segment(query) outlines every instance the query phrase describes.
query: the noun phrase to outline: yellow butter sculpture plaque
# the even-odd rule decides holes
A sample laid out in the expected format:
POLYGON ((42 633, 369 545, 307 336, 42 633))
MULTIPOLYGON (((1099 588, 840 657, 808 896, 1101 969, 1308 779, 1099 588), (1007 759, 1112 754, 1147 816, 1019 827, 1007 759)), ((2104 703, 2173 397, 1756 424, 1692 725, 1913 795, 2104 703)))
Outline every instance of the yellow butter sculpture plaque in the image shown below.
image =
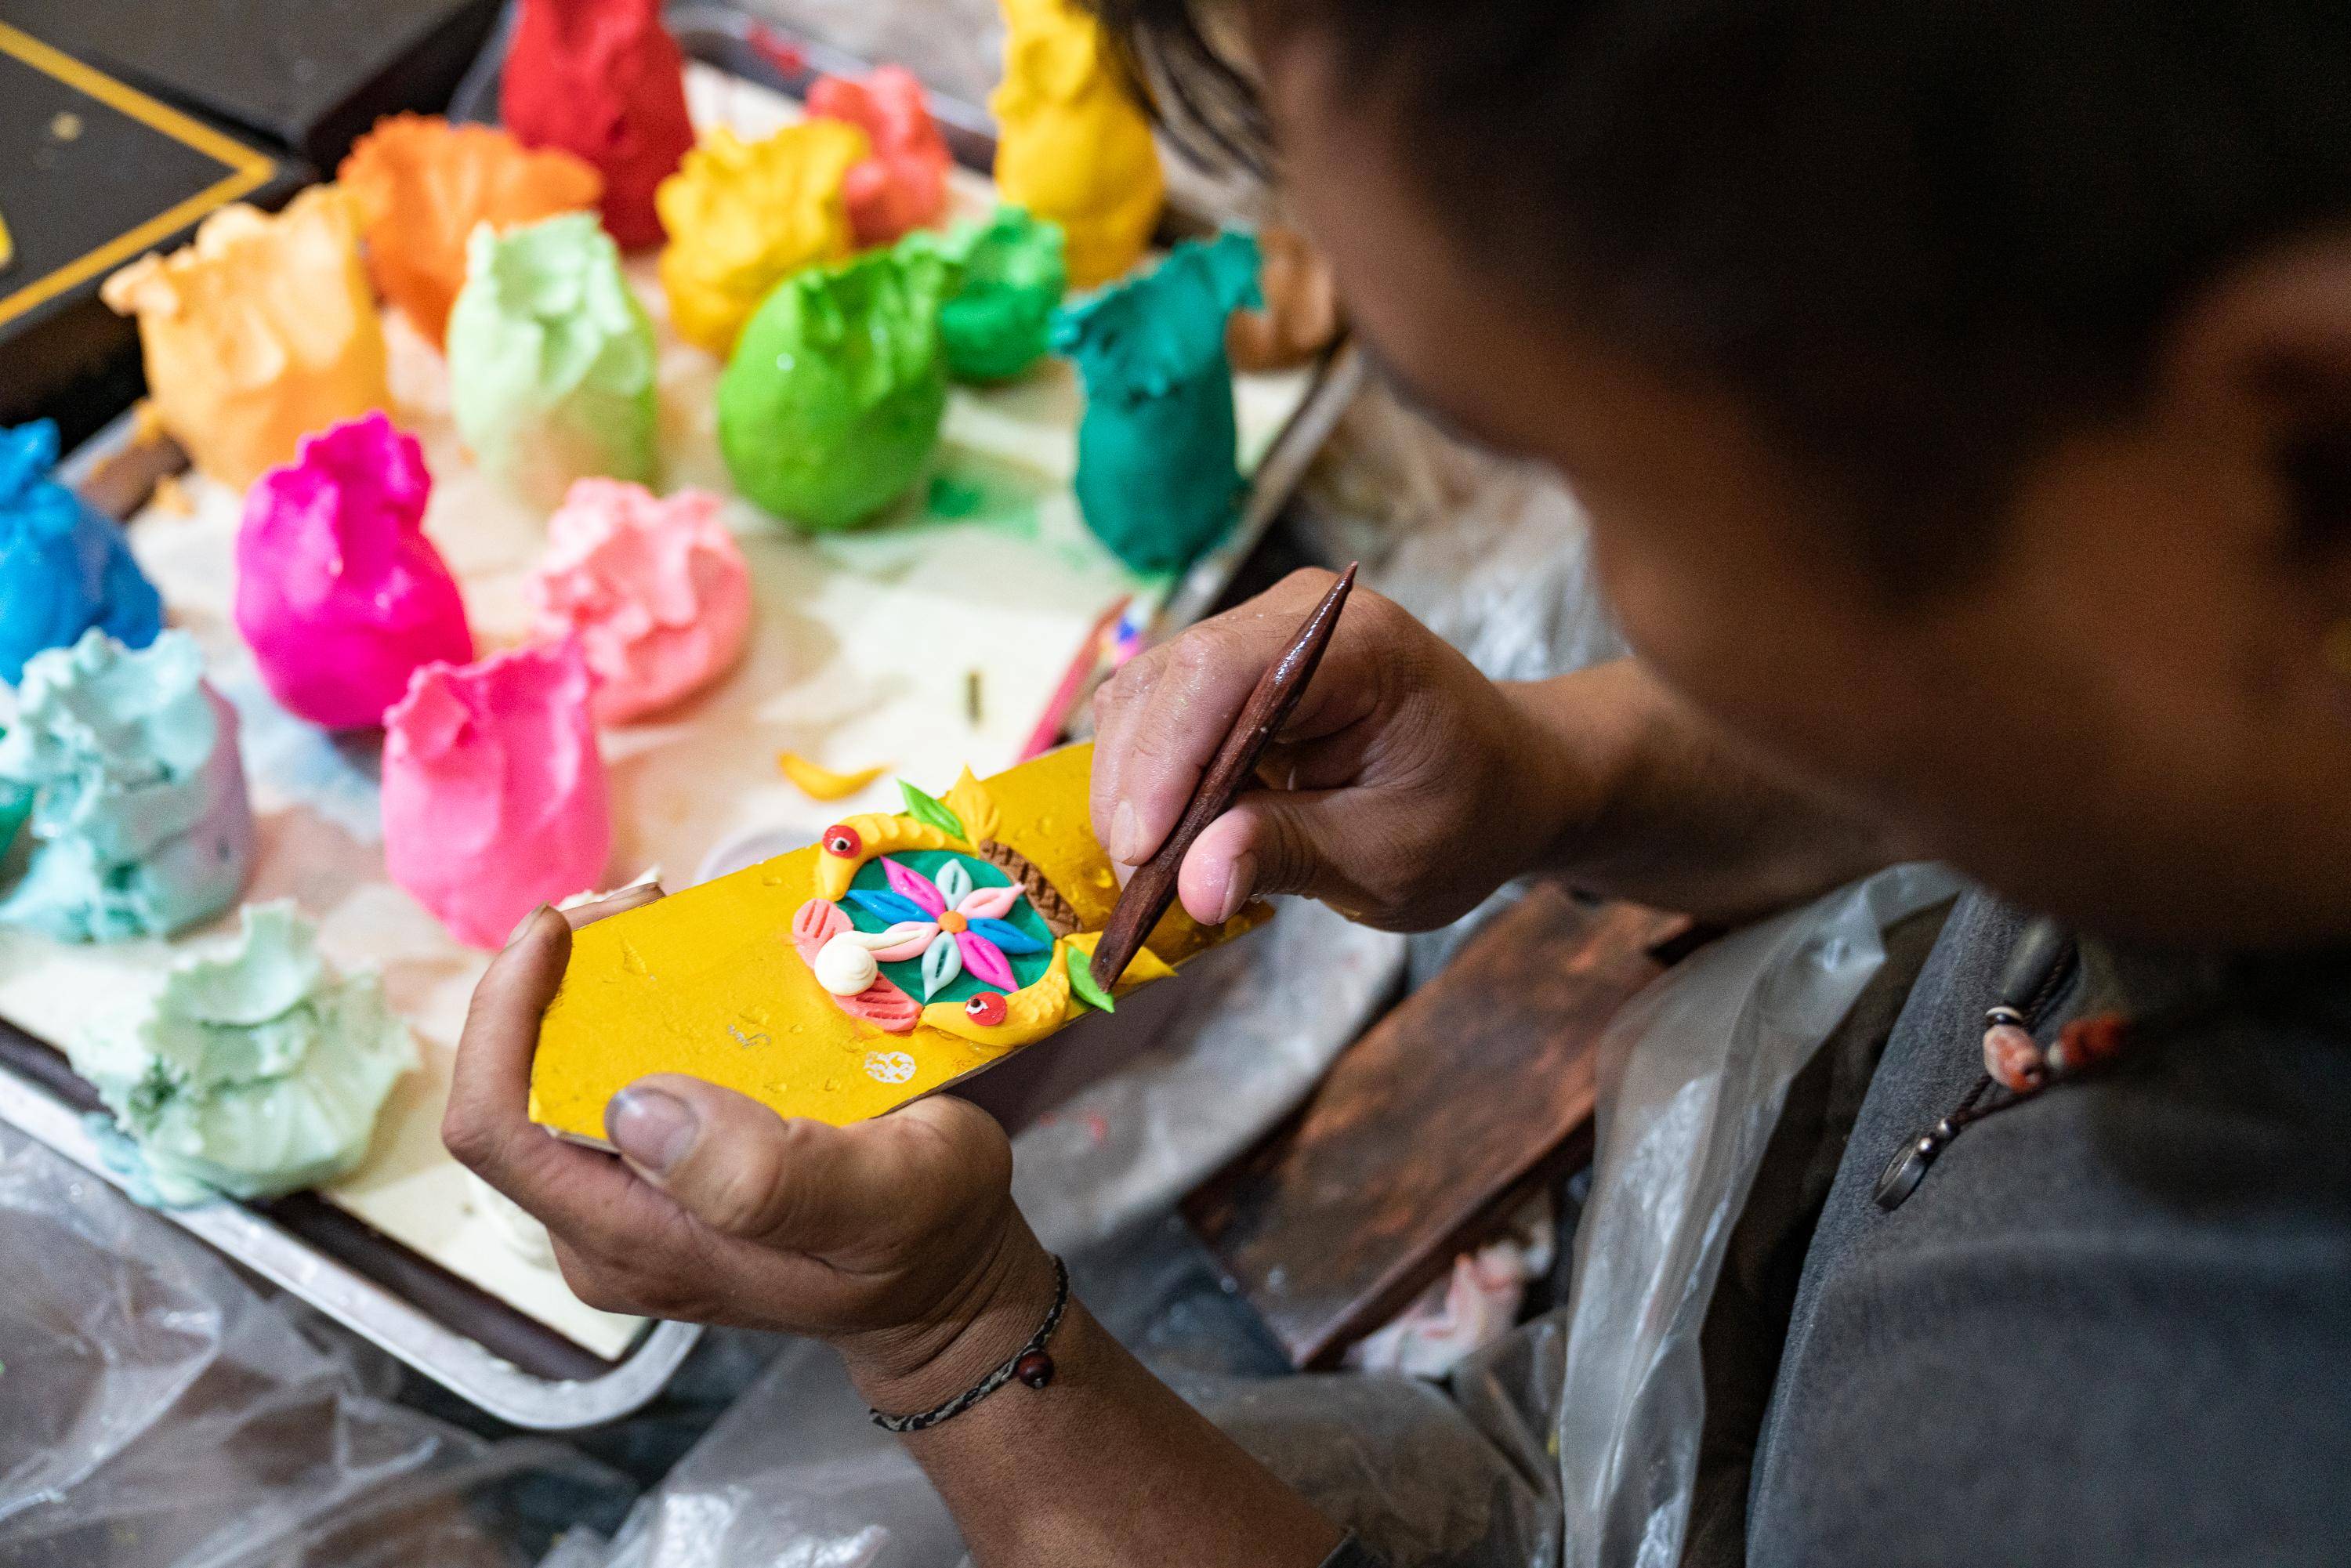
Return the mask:
MULTIPOLYGON (((1089 831, 1090 745, 1064 748, 980 782, 967 771, 940 798, 905 785, 906 811, 854 815, 829 828, 820 842, 580 930, 559 993, 545 1016, 532 1083, 532 1118, 559 1132, 601 1141, 605 1106, 618 1091, 649 1072, 679 1071, 738 1090, 786 1114, 841 1124, 873 1116, 989 1065, 1095 1009, 1115 1006, 1091 980, 1087 963, 1118 891, 1107 859, 1089 831)), ((1155 930, 1114 993, 1173 974, 1175 966, 1265 918, 1257 907, 1216 928, 1195 925, 1178 906, 1155 930)))

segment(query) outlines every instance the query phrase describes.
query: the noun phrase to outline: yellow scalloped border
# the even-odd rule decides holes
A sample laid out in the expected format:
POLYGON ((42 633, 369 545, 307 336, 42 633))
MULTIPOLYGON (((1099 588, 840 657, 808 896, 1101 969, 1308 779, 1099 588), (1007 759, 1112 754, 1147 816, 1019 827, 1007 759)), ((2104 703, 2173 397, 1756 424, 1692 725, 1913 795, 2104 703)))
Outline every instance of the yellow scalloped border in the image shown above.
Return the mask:
POLYGON ((1046 971, 1036 982, 1006 997, 1007 1015, 1004 1023, 992 1026, 979 1025, 965 1011, 966 1002, 935 1002, 923 1008, 922 1024, 984 1047, 998 1050, 1029 1044, 1057 1031, 1071 1016, 1072 989, 1066 967, 1071 943, 1065 937, 1058 941, 1046 971))
POLYGON ((941 851, 977 856, 976 849, 965 841, 909 816, 878 813, 852 816, 833 825, 845 827, 859 835, 862 851, 854 856, 841 856, 821 845, 815 879, 819 895, 837 904, 846 895, 858 871, 870 861, 886 853, 917 850, 941 851))

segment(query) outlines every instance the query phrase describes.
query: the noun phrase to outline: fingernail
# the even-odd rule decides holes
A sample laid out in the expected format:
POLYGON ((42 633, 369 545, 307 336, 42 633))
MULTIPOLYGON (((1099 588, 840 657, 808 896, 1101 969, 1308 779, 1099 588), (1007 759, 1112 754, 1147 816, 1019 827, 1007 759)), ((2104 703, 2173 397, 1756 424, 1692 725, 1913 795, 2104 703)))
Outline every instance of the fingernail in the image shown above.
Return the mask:
POLYGON ((689 1152, 698 1134, 698 1121, 691 1108, 677 1097, 658 1090, 630 1087, 612 1099, 606 1112, 606 1129, 611 1141, 632 1164, 655 1176, 665 1175, 689 1152))
POLYGON ((505 946, 508 948, 518 943, 535 925, 540 915, 549 907, 542 903, 530 910, 514 927, 505 946))
POLYGON ((1130 865, 1137 863, 1144 858, 1141 826, 1138 815, 1129 802, 1122 800, 1114 810, 1108 849, 1113 859, 1130 865))
POLYGON ((1253 889, 1256 873, 1254 855, 1243 854, 1235 858, 1229 867, 1216 924, 1233 918, 1238 913, 1253 889))

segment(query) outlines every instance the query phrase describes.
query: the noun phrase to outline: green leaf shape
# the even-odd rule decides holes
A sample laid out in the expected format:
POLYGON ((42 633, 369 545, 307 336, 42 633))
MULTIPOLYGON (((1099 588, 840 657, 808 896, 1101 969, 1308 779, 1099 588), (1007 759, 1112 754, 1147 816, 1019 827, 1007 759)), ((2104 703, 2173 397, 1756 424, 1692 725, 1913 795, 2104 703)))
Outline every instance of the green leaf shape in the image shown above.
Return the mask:
POLYGON ((1088 1005, 1106 1012, 1115 1012, 1115 1001, 1111 993, 1094 979, 1087 955, 1071 946, 1063 956, 1073 993, 1088 1005))
POLYGON ((966 838, 966 830, 960 819, 940 800, 901 779, 899 784, 905 807, 904 814, 959 839, 966 838))

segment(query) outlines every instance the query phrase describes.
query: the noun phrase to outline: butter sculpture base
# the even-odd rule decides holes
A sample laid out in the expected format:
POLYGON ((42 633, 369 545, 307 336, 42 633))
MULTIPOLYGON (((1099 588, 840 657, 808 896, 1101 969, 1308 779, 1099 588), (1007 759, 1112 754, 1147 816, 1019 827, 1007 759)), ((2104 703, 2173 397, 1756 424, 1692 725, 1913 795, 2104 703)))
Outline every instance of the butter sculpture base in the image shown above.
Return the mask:
MULTIPOLYGON (((1088 831, 1089 745, 1054 752, 980 782, 967 777, 939 802, 909 790, 909 814, 851 818, 817 843, 586 927, 577 934, 563 985, 544 1019, 531 1091, 532 1119, 566 1137, 601 1144, 605 1106, 621 1089, 652 1072, 682 1072, 744 1092, 785 1115, 842 1124, 870 1118, 990 1067, 1091 1010, 1070 976, 1081 970, 1117 897, 1109 862, 1088 831), (800 948, 802 910, 862 907, 851 879, 864 867, 895 861, 893 889, 936 891, 929 878, 904 874, 912 863, 942 856, 1006 870, 1005 885, 1028 888, 1019 919, 1052 932, 1049 949, 1021 960, 1026 982, 1007 996, 928 1001, 912 1027, 894 1031, 863 1014, 824 987, 800 948)), ((1160 923, 1113 995, 1121 995, 1263 920, 1259 907, 1212 929, 1192 923, 1178 907, 1160 923)), ((893 909, 893 894, 875 893, 865 903, 893 909)), ((961 915, 933 923, 960 932, 961 915)), ((958 888, 966 880, 947 873, 939 882, 958 888)), ((974 931, 1006 923, 975 918, 974 931)), ((904 999, 925 1002, 920 984, 904 999)))

